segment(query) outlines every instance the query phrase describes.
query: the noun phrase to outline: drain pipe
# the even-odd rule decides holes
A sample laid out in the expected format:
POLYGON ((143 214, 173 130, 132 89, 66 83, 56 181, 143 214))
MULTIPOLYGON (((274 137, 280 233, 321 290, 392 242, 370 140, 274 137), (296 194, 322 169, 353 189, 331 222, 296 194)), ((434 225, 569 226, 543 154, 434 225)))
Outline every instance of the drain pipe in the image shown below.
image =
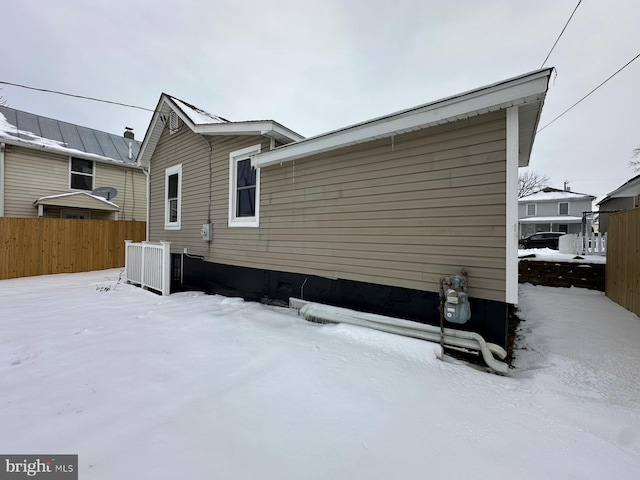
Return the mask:
POLYGON ((1 142, 0 145, 0 217, 4 217, 5 213, 5 146, 6 146, 4 142, 1 142))
POLYGON ((299 314, 307 320, 322 323, 345 323, 370 328, 389 333, 437 342, 453 347, 479 351, 488 367, 497 372, 503 374, 507 373, 509 369, 508 364, 496 359, 494 355, 503 361, 508 354, 501 346, 486 342, 478 333, 446 328, 441 328, 400 319, 355 311, 343 308, 314 303, 291 298, 290 306, 295 309, 299 309, 299 314))

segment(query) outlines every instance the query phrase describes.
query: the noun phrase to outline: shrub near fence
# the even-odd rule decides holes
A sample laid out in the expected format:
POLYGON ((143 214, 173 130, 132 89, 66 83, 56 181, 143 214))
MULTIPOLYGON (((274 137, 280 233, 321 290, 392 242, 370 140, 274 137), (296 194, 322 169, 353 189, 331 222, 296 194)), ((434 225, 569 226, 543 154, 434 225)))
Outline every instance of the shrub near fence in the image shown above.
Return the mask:
POLYGON ((606 295, 612 300, 640 317, 640 207, 635 209, 609 215, 608 239, 609 239, 606 270, 606 295))
POLYGON ((124 266, 125 258, 125 240, 141 241, 145 239, 146 231, 146 222, 39 218, 22 218, 0 217, 0 280, 4 279, 49 274, 83 272, 124 266))

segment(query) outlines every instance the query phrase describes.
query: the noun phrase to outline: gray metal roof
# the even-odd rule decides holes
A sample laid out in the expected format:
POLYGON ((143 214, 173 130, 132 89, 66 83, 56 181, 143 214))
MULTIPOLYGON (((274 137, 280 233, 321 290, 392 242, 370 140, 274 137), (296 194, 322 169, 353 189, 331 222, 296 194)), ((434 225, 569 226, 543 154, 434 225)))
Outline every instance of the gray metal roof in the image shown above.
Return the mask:
POLYGON ((63 152, 69 150, 69 155, 73 156, 74 151, 95 155, 121 163, 134 165, 141 146, 141 141, 127 139, 121 136, 41 116, 0 105, 0 138, 19 140, 26 144, 33 144, 34 146, 49 147, 63 152), (129 143, 132 147, 132 155, 129 159, 129 143))

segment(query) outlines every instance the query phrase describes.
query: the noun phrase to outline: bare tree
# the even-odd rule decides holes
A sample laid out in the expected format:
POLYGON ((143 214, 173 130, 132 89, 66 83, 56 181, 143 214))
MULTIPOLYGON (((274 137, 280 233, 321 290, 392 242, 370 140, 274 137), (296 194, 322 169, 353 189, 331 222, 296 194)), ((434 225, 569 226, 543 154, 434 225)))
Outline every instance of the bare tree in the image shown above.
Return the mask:
POLYGON ((636 147, 633 151, 632 159, 630 160, 629 161, 629 167, 635 172, 640 172, 640 147, 636 147))
POLYGON ((518 198, 521 198, 541 189, 547 186, 550 182, 550 178, 547 176, 534 171, 527 171, 519 174, 518 187, 518 198))

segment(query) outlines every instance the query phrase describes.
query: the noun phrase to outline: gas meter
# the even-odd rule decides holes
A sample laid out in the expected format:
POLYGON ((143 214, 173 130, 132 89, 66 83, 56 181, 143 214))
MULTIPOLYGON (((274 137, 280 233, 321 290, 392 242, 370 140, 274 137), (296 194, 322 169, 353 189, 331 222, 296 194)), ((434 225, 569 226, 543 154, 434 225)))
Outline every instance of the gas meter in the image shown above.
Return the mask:
POLYGON ((443 295, 443 304, 441 308, 443 308, 444 317, 448 322, 462 324, 466 323, 471 317, 470 307, 467 292, 467 281, 466 276, 460 275, 454 275, 450 277, 441 279, 441 295, 443 295), (444 285, 449 287, 444 291, 444 285))

